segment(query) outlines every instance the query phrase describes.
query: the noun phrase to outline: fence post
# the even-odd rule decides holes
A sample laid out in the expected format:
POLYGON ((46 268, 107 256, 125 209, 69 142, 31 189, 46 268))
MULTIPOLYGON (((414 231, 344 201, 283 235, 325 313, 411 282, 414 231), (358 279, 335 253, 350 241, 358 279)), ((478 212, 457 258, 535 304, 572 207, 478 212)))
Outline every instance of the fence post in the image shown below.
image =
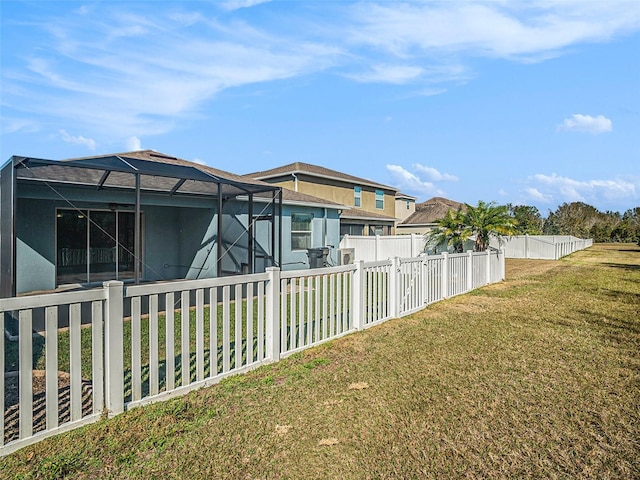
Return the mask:
POLYGON ((401 282, 399 282, 399 258, 394 256, 391 260, 391 268, 389 282, 389 314, 391 318, 398 318, 400 315, 399 300, 400 296, 400 286, 401 282))
POLYGON ((448 252, 443 252, 442 255, 443 259, 442 268, 442 277, 441 279, 442 283, 441 288, 442 286, 442 298, 444 299, 448 298, 448 256, 449 256, 448 252))
POLYGON ((467 271, 466 269, 467 279, 466 277, 467 289, 465 290, 469 291, 473 290, 473 251, 468 249, 467 254, 467 271))
MULTIPOLYGON (((487 255, 486 262, 486 268, 485 285, 487 285, 491 283, 491 252, 488 248, 486 251, 487 255)), ((498 254, 498 261, 499 259, 499 252, 498 254)))
POLYGON ((499 259, 500 277, 503 282, 506 278, 506 253, 504 250, 500 249, 498 252, 499 259))
MULTIPOLYGON (((355 263, 356 268, 353 273, 352 287, 353 307, 353 328, 356 330, 362 330, 364 326, 363 317, 364 307, 363 303, 365 298, 364 291, 365 284, 363 276, 364 274, 364 262, 360 260, 355 263)), ((377 301, 377 299, 372 299, 373 301, 377 301)))
POLYGON ((265 269, 269 278, 267 282, 265 290, 266 302, 266 316, 265 320, 266 326, 266 349, 267 358, 274 363, 280 360, 280 269, 277 267, 269 267, 265 269))
POLYGON ((529 240, 529 238, 528 234, 525 234, 525 259, 529 259, 530 255, 529 240))
POLYGON ((105 393, 105 406, 109 415, 116 415, 124 411, 124 373, 123 304, 124 296, 123 281, 108 281, 103 283, 103 287, 106 291, 105 312, 105 330, 104 341, 105 363, 104 369, 105 393))
POLYGON ((377 261, 381 259, 379 257, 380 253, 380 237, 379 235, 375 235, 375 247, 374 245, 375 256, 374 261, 377 261))

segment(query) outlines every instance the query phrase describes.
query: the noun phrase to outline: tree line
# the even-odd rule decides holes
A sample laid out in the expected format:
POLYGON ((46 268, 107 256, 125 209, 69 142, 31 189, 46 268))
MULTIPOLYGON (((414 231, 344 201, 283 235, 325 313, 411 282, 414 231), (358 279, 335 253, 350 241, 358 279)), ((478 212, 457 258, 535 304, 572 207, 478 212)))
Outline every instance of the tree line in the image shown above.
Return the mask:
POLYGON ((636 207, 621 214, 617 212, 600 212, 594 207, 581 202, 564 203, 544 219, 536 206, 516 205, 498 205, 494 202, 486 202, 480 201, 477 206, 466 204, 458 210, 449 210, 445 216, 436 222, 436 226, 427 235, 427 250, 443 245, 452 248, 455 253, 463 252, 466 241, 474 239, 474 251, 484 251, 489 245, 490 238, 515 235, 571 235, 582 239, 590 238, 599 243, 613 242, 636 243, 640 245, 640 207, 636 207))
POLYGON ((594 242, 603 243, 613 242, 634 243, 640 243, 640 207, 631 208, 623 213, 609 211, 601 212, 594 207, 582 202, 562 203, 555 211, 549 213, 547 218, 543 218, 536 207, 522 206, 507 206, 517 223, 516 228, 518 234, 571 235, 580 238, 591 238, 594 242))

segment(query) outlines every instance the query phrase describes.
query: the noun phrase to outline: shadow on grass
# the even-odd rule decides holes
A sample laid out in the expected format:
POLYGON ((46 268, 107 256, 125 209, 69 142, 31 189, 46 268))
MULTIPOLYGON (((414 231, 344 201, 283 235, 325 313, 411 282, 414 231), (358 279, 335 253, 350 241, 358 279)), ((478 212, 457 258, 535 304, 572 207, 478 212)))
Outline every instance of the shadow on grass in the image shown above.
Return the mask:
POLYGON ((632 271, 640 270, 640 264, 638 265, 629 264, 611 263, 604 263, 604 265, 613 268, 617 268, 625 270, 632 271))

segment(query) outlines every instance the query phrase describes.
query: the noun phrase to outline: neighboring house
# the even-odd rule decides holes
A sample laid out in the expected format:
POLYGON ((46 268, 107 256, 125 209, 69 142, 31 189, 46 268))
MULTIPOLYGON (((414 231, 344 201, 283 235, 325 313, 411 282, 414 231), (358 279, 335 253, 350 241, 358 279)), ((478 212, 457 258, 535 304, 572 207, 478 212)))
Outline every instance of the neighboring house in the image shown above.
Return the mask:
POLYGON ((331 266, 339 265, 338 251, 340 239, 340 216, 339 212, 348 209, 345 206, 309 195, 283 188, 282 235, 282 249, 283 253, 281 266, 282 270, 293 270, 309 267, 308 248, 328 247, 327 265, 331 266))
POLYGON ((338 211, 345 207, 322 200, 285 192, 278 186, 247 178, 150 150, 139 151, 59 161, 14 156, 2 167, 0 178, 0 296, 5 297, 27 292, 52 290, 65 285, 90 285, 113 279, 131 282, 203 278, 264 271, 266 267, 305 261, 307 247, 339 243, 338 211), (292 218, 297 232, 291 234, 292 218))
POLYGON ((363 235, 388 235, 394 233, 396 220, 396 197, 397 189, 365 179, 315 165, 300 162, 296 162, 291 164, 245 175, 244 178, 259 180, 298 192, 308 194, 350 207, 343 210, 340 216, 340 234, 363 235))
POLYGON ((395 206, 396 204, 395 213, 396 218, 399 222, 403 221, 414 213, 416 209, 416 197, 398 192, 395 196, 395 206))
POLYGON ((435 226, 437 221, 445 216, 450 209, 456 211, 460 209, 465 210, 465 204, 441 197, 435 197, 423 202, 415 205, 415 212, 397 225, 396 230, 397 234, 412 234, 410 233, 423 234, 427 233, 435 226))

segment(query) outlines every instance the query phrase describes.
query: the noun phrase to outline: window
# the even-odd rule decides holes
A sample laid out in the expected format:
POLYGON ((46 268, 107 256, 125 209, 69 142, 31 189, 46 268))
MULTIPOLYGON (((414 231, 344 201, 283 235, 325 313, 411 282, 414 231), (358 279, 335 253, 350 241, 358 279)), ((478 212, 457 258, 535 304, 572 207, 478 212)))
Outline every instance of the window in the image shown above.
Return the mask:
POLYGON ((407 200, 406 203, 406 209, 409 210, 410 208, 410 200, 407 200))
POLYGON ((312 224, 313 214, 307 214, 293 213, 291 216, 291 246, 292 250, 301 250, 311 248, 312 224))
POLYGON ((351 235, 355 235, 360 236, 364 235, 364 225, 360 224, 340 224, 340 235, 342 236, 346 234, 351 235))
POLYGON ((358 186, 354 186, 354 206, 357 207, 361 207, 361 202, 362 188, 358 186))
POLYGON ((375 193, 375 199, 376 209, 384 209, 384 192, 381 190, 376 190, 375 193))
POLYGON ((372 236, 378 235, 383 236, 385 236, 390 234, 390 230, 389 226, 381 225, 370 225, 369 228, 369 235, 372 236))

